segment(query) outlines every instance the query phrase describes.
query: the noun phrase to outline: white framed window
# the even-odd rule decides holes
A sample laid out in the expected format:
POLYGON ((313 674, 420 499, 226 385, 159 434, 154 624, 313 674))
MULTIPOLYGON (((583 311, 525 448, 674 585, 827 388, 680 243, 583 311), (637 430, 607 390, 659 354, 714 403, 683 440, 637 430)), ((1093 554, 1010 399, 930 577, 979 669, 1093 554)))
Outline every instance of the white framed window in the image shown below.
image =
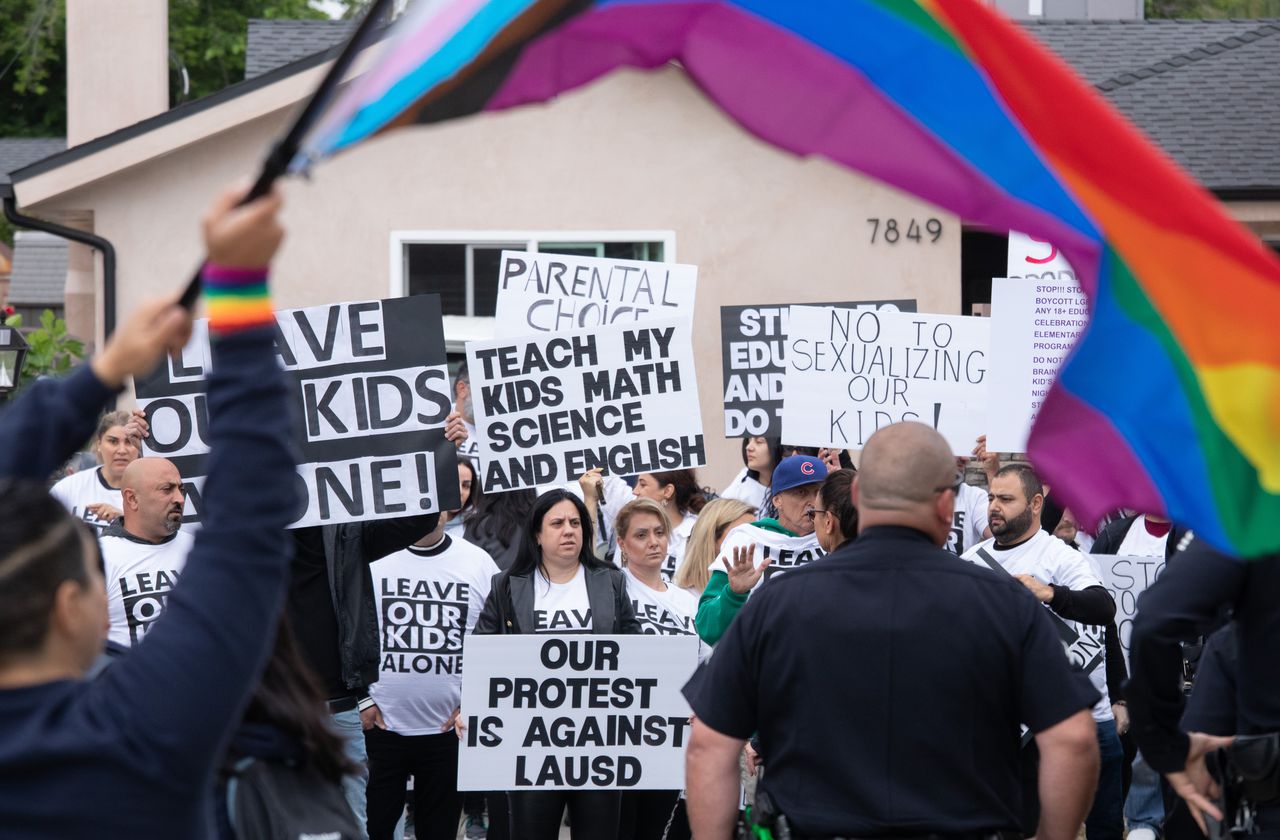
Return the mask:
POLYGON ((535 231, 411 230, 390 233, 390 297, 437 292, 441 297, 448 352, 461 352, 466 341, 492 338, 501 250, 512 250, 665 262, 675 262, 675 231, 666 230, 588 231, 535 231))

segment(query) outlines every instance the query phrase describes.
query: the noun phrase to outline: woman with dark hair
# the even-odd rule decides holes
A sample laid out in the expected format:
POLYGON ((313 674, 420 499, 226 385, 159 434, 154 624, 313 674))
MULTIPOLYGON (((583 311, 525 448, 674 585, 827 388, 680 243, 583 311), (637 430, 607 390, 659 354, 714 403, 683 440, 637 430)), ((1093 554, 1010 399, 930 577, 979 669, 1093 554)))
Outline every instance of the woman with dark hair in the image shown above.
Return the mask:
MULTIPOLYGON (((466 522, 464 538, 486 550, 500 569, 508 569, 513 563, 523 538, 523 529, 536 498, 534 490, 525 489, 479 496, 476 509, 466 522)), ((473 491, 479 488, 479 483, 473 485, 473 491)))
POLYGON ((857 471, 851 469, 840 469, 829 473, 819 490, 818 505, 813 512, 815 532, 820 546, 828 555, 842 545, 856 538, 858 529, 858 514, 851 497, 851 485, 857 471))
POLYGON ((475 512, 481 497, 481 486, 475 463, 468 456, 458 455, 458 466, 460 503, 457 509, 448 512, 442 517, 445 521, 445 533, 455 540, 464 539, 467 522, 475 512))
POLYGON ((268 840, 280 836, 309 835, 331 837, 337 840, 355 840, 365 836, 343 794, 343 775, 355 774, 359 769, 346 757, 344 741, 332 728, 323 692, 302 658, 290 623, 283 618, 278 625, 276 641, 259 685, 231 742, 218 783, 216 802, 218 833, 220 840, 268 840))
POLYGON ((762 518, 767 504, 768 490, 771 485, 773 470, 782 460, 782 447, 779 438, 747 437, 742 441, 742 455, 744 468, 725 489, 720 495, 721 498, 737 499, 752 505, 757 511, 762 518))
POLYGON ((698 515, 707 502, 693 468, 666 472, 642 473, 637 476, 633 492, 635 497, 649 499, 659 504, 668 518, 668 553, 660 571, 668 580, 672 577, 684 555, 685 549, 698 515))
MULTIPOLYGON (((573 493, 556 488, 536 498, 511 568, 496 576, 475 631, 479 634, 549 633, 566 634, 631 634, 640 632, 622 571, 594 557, 592 526, 585 503, 573 493)), ((566 804, 570 813, 573 840, 597 840, 615 837, 619 829, 620 794, 616 791, 508 792, 510 824, 518 827, 520 840, 556 840, 566 804)), ((498 808, 490 801, 491 826, 498 808)))

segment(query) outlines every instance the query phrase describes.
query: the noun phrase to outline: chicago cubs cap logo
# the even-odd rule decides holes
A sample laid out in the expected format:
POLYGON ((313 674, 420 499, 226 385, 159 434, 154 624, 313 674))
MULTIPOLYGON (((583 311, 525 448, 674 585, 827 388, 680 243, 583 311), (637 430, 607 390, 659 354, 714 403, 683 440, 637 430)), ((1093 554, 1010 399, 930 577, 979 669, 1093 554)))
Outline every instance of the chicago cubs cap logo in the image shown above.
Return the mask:
POLYGON ((800 470, 802 474, 811 476, 815 474, 814 462, 805 460, 800 465, 800 470))

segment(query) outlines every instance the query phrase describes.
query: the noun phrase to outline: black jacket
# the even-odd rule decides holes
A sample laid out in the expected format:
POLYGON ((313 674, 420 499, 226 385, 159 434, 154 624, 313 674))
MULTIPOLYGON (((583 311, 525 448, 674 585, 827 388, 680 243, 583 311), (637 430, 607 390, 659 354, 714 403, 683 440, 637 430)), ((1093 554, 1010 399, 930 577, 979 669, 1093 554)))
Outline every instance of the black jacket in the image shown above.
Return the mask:
MULTIPOLYGON (((1119 553, 1119 549, 1130 529, 1136 521, 1137 517, 1128 517, 1108 523, 1099 533, 1095 541, 1090 549, 1090 553, 1115 555, 1119 553)), ((1170 531, 1166 543, 1164 560, 1168 561, 1176 551, 1178 546, 1186 532, 1185 528, 1174 523, 1170 531)))
POLYGON ((351 691, 362 692, 378 679, 380 646, 379 626, 369 564, 408 547, 435 529, 439 519, 438 512, 418 516, 321 526, 329 586, 338 627, 338 638, 343 684, 351 691))
MULTIPOLYGON (((491 590, 474 631, 477 634, 509 634, 532 633, 535 627, 534 608, 533 573, 518 575, 503 572, 494 576, 491 590)), ((626 589, 625 578, 621 570, 595 567, 584 567, 588 597, 592 615, 592 632, 596 634, 637 634, 642 632, 626 589)))

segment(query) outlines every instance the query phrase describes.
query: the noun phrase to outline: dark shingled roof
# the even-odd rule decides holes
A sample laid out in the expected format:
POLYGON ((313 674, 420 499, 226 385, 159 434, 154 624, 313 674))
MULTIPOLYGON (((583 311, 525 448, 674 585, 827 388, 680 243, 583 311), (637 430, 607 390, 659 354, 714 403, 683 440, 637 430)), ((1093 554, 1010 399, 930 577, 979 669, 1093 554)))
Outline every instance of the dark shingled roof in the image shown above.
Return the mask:
POLYGON ((1039 22, 1026 24, 1028 31, 1061 56, 1115 104, 1136 125, 1208 188, 1226 194, 1280 190, 1280 20, 1152 20, 1119 22, 1039 22))
POLYGON ((338 20, 281 20, 251 19, 248 24, 245 78, 250 79, 276 68, 313 55, 346 40, 356 26, 356 21, 338 20))
MULTIPOLYGON (((1222 193, 1280 190, 1280 20, 1149 20, 1145 21, 1040 21, 1023 23, 1027 30, 1071 65, 1108 97, 1125 115, 1207 187, 1222 193)), ((353 21, 252 20, 249 25, 246 78, 264 72, 339 44, 350 33, 353 21)))
POLYGON ((49 156, 62 152, 67 148, 65 138, 2 138, 0 142, 0 186, 11 184, 9 173, 49 156))
POLYGON ((65 240, 48 233, 23 230, 15 232, 13 267, 8 302, 13 305, 61 307, 64 300, 64 290, 68 265, 67 244, 65 240))

